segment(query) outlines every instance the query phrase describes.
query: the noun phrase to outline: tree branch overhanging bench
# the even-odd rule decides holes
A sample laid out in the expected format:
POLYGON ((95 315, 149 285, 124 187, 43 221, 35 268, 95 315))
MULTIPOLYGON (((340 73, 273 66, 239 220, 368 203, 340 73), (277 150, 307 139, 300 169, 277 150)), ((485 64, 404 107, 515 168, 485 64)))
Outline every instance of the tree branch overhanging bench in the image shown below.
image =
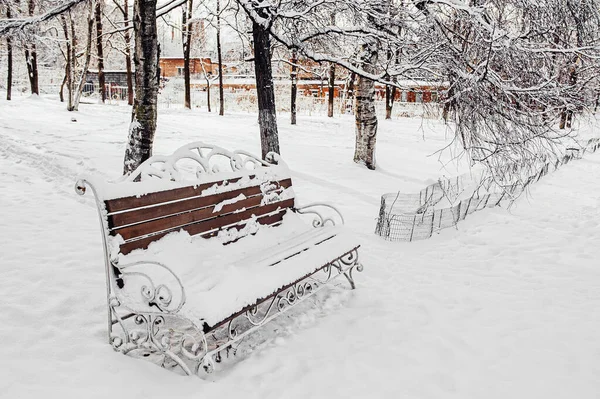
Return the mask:
POLYGON ((182 147, 169 156, 153 156, 131 174, 114 183, 96 181, 92 178, 81 178, 75 185, 76 192, 82 196, 89 187, 94 194, 100 218, 107 280, 108 324, 109 343, 119 352, 151 358, 164 367, 178 367, 189 376, 203 370, 210 373, 220 360, 222 351, 228 351, 243 338, 324 287, 327 283, 343 275, 354 289, 353 270, 363 270, 358 258, 359 244, 338 225, 344 223, 341 213, 328 204, 314 204, 304 207, 296 207, 289 170, 277 154, 269 154, 267 162, 241 151, 230 152, 221 148, 197 142, 182 147), (304 215, 310 216, 313 223, 305 224, 304 215), (186 180, 186 174, 192 174, 192 180, 186 180))

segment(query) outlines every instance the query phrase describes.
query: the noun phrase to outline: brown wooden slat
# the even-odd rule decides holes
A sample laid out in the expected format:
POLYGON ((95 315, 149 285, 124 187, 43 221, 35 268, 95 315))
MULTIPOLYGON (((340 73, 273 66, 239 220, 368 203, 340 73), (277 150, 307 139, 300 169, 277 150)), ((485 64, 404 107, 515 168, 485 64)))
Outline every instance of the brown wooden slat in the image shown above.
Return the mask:
POLYGON ((204 220, 216 218, 243 208, 254 208, 259 207, 263 198, 262 196, 254 196, 237 202, 232 204, 224 205, 222 209, 218 212, 214 212, 215 206, 207 207, 192 211, 154 220, 116 229, 110 232, 114 235, 120 234, 124 240, 129 240, 138 237, 174 228, 181 226, 203 221, 204 220))
MULTIPOLYGON (((227 229, 235 228, 242 229, 246 224, 247 220, 254 214, 249 210, 241 213, 231 214, 199 223, 186 226, 179 229, 175 229, 144 238, 126 243, 120 246, 120 251, 124 256, 136 249, 146 249, 150 243, 158 240, 168 234, 175 231, 183 230, 187 231, 190 235, 200 234, 206 231, 220 227, 209 227, 213 225, 208 223, 217 219, 223 219, 227 218, 232 221, 228 223, 222 223, 220 226, 241 222, 234 226, 227 227, 227 229), (232 216, 236 216, 241 217, 240 219, 236 221, 232 216), (203 225, 211 228, 203 228, 198 225, 203 225)), ((289 207, 293 206, 293 200, 287 200, 274 204, 266 205, 253 210, 259 224, 266 225, 273 225, 279 223, 283 218, 289 207), (279 207, 283 208, 277 213, 260 217, 256 212, 259 210, 265 211, 260 214, 273 212, 279 207), (272 205, 278 205, 273 207, 272 205)), ((216 236, 220 230, 205 234, 202 234, 202 237, 208 238, 216 236)))
MULTIPOLYGON (((149 220, 156 219, 198 209, 219 203, 225 200, 234 198, 241 194, 250 197, 261 194, 261 186, 257 185, 202 197, 195 197, 183 199, 180 201, 167 203, 163 205, 159 205, 146 208, 137 209, 127 212, 110 215, 108 216, 109 228, 113 228, 138 223, 149 220)), ((291 179, 272 183, 278 183, 280 187, 287 188, 292 185, 291 179)))
MULTIPOLYGON (((140 196, 131 196, 122 198, 107 200, 105 203, 109 213, 147 206, 159 203, 172 201, 194 196, 199 196, 205 190, 215 185, 222 186, 240 181, 241 177, 234 178, 209 182, 196 186, 189 186, 163 191, 155 192, 140 196)), ((255 175, 250 175, 249 178, 258 185, 264 180, 256 179, 255 175)))

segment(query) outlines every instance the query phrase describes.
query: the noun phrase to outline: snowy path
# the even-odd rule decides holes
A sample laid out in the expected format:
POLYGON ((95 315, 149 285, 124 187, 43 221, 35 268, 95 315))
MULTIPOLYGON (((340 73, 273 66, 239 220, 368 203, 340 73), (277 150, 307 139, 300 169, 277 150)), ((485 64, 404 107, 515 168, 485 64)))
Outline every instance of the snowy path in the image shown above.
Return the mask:
MULTIPOLYGON (((294 129, 283 127, 282 142, 308 150, 290 152, 288 163, 297 170, 298 194, 306 202, 322 199, 340 203, 350 228, 362 237, 365 272, 357 275, 358 290, 333 289, 275 326, 256 342, 267 340, 223 370, 204 379, 186 379, 145 362, 115 354, 105 342, 104 278, 97 218, 90 197, 80 198, 72 192, 73 176, 80 172, 99 170, 106 176, 115 176, 120 167, 127 111, 85 106, 78 123, 90 129, 84 133, 72 130, 69 114, 45 102, 0 107, 0 237, 2 244, 0 272, 2 303, 0 386, 1 397, 158 397, 293 398, 297 397, 404 398, 597 398, 600 391, 600 266, 600 184, 600 153, 568 165, 534 185, 529 198, 521 198, 511 212, 495 209, 474 214, 454 230, 448 229, 426 241, 411 243, 387 243, 372 235, 379 194, 392 184, 408 191, 440 173, 439 164, 429 156, 442 141, 418 142, 421 133, 405 130, 401 120, 385 125, 379 157, 386 171, 373 174, 354 166, 349 159, 352 132, 344 133, 349 121, 324 122, 294 129), (47 128, 25 124, 27 116, 13 111, 31 109, 53 121, 47 128), (397 161, 399 153, 406 156, 405 163, 397 161)), ((221 137, 225 147, 250 148, 258 143, 255 126, 246 126, 241 138, 236 135, 250 117, 217 118, 199 114, 172 113, 162 126, 169 131, 157 143, 163 153, 194 137, 181 133, 190 122, 205 123, 213 141, 221 137)))

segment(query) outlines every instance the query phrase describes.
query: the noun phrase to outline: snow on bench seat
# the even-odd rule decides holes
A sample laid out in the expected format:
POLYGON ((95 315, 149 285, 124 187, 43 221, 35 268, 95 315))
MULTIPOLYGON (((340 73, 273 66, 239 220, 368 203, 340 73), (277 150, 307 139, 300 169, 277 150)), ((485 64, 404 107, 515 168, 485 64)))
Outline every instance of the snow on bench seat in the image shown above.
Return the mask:
POLYGON ((254 304, 258 299, 267 297, 286 285, 294 282, 314 272, 329 263, 332 259, 356 249, 359 245, 357 239, 339 227, 332 226, 315 229, 303 221, 299 215, 289 212, 284 217, 281 226, 274 227, 264 226, 258 227, 255 234, 243 238, 231 245, 223 245, 223 240, 231 238, 224 235, 207 240, 200 237, 193 237, 184 231, 171 234, 153 243, 145 250, 137 250, 121 258, 119 263, 127 264, 147 260, 158 261, 165 264, 185 283, 186 302, 183 311, 203 320, 211 327, 246 307, 254 304))

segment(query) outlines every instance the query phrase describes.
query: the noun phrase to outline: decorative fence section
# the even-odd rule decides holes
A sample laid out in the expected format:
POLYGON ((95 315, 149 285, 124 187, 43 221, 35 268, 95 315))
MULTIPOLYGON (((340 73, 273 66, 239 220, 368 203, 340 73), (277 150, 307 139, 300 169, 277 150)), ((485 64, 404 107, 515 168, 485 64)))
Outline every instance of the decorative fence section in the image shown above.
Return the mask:
POLYGON ((437 182, 428 186, 418 194, 389 193, 382 195, 380 210, 375 233, 389 241, 410 241, 430 238, 434 233, 447 228, 456 226, 459 221, 464 220, 466 216, 486 208, 490 208, 498 206, 509 207, 518 196, 531 184, 538 181, 544 176, 575 159, 580 159, 588 152, 592 153, 600 150, 600 138, 589 139, 582 149, 569 149, 561 159, 543 164, 537 172, 524 180, 505 186, 492 188, 491 180, 481 178, 473 189, 473 183, 477 181, 470 175, 464 175, 451 179, 441 179, 437 182), (472 189, 468 197, 464 196, 466 189, 472 189))

